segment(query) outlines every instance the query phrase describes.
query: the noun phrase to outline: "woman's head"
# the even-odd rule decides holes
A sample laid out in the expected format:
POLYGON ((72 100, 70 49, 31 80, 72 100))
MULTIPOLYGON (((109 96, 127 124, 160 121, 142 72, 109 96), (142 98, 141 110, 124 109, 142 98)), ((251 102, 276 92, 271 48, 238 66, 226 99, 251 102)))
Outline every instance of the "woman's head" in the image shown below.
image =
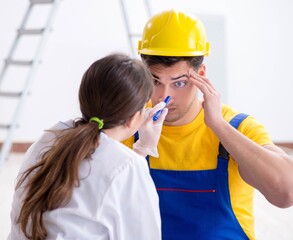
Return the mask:
POLYGON ((152 95, 153 87, 153 82, 151 74, 146 67, 140 60, 131 58, 126 55, 115 53, 117 54, 112 54, 98 60, 90 66, 83 76, 79 91, 80 110, 81 110, 83 121, 88 122, 91 117, 97 117, 103 120, 104 124, 103 129, 107 129, 121 125, 126 123, 136 112, 141 110, 152 95))

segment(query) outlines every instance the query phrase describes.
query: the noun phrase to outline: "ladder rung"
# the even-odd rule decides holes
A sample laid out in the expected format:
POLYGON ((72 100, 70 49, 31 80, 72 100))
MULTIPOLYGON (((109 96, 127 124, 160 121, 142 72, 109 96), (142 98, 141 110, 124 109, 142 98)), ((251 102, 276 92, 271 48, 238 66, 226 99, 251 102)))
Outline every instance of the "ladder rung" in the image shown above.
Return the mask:
POLYGON ((32 65, 33 61, 18 60, 8 60, 7 58, 6 63, 6 64, 19 65, 25 66, 29 66, 32 65))
POLYGON ((45 4, 52 3, 55 1, 53 0, 31 0, 31 3, 34 4, 45 4))
POLYGON ((141 34, 137 33, 131 33, 130 36, 133 37, 141 37, 141 34))
POLYGON ((10 125, 4 124, 0 124, 0 128, 2 129, 6 129, 10 128, 10 125))
POLYGON ((0 92, 0 96, 3 97, 20 97, 22 94, 22 92, 0 92))
POLYGON ((18 32, 20 34, 29 34, 27 35, 41 34, 45 31, 44 30, 43 28, 41 29, 19 29, 18 32))

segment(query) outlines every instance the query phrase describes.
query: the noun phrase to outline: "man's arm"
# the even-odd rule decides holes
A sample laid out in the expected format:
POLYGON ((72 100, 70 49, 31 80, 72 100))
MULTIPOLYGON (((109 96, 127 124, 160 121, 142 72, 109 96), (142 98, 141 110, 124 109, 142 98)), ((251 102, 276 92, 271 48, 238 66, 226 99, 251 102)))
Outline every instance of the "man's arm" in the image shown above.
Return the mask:
POLYGON ((260 146, 232 127, 228 122, 224 121, 213 129, 216 134, 225 148, 235 160, 238 164, 241 177, 249 184, 257 189, 266 197, 268 201, 277 206, 283 208, 289 207, 293 205, 293 159, 278 147, 274 145, 270 145, 260 146))
POLYGON ((278 147, 274 145, 269 145, 261 146, 254 142, 231 126, 228 122, 223 119, 221 99, 220 95, 211 82, 205 77, 192 72, 189 79, 203 94, 203 105, 205 116, 205 124, 213 130, 227 151, 228 151, 238 164, 241 177, 248 183, 260 191, 267 199, 271 203, 276 206, 283 208, 289 207, 293 205, 293 159, 278 147))

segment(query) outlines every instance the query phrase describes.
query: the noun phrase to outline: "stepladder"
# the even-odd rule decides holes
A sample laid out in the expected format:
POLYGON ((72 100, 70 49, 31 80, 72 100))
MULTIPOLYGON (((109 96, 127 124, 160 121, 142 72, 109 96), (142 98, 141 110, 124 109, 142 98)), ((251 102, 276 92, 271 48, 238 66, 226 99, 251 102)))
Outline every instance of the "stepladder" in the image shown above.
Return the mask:
POLYGON ((0 150, 0 168, 9 155, 17 128, 19 124, 19 120, 23 111, 27 97, 29 96, 34 77, 38 67, 42 59, 42 55, 48 38, 51 32, 54 18, 58 7, 61 0, 30 0, 22 20, 20 26, 17 30, 16 35, 13 41, 0 73, 0 105, 1 109, 0 124, 1 147, 0 150))

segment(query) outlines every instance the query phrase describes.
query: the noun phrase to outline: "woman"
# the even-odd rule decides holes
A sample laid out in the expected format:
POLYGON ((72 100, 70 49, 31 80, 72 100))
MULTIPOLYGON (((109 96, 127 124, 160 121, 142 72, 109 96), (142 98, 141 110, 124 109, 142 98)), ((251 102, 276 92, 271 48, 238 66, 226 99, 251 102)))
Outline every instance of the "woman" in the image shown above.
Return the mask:
MULTIPOLYGON (((151 117, 161 106, 154 107, 145 118, 145 106, 151 96, 153 89, 153 83, 152 76, 140 61, 121 54, 111 54, 93 63, 85 73, 82 79, 79 91, 79 100, 82 117, 74 121, 60 122, 42 135, 40 139, 33 144, 26 154, 24 163, 21 169, 14 196, 11 214, 12 226, 9 239, 102 239, 147 239, 152 240, 161 239, 159 210, 157 193, 148 171, 146 160, 119 142, 133 135, 143 123, 149 127, 152 122, 151 117)), ((159 124, 163 122, 167 112, 161 115, 159 124)))

